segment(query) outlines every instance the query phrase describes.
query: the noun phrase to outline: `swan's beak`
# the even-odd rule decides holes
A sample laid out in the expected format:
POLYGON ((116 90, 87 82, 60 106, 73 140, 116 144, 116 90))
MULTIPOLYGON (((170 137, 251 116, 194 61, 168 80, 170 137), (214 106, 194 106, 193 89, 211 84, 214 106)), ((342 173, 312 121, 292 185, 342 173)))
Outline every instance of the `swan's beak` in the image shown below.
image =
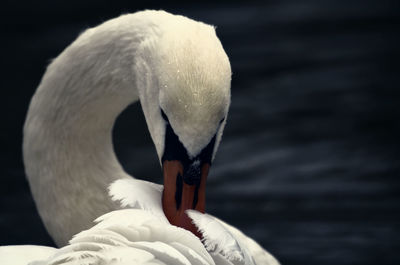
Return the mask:
POLYGON ((194 209, 203 213, 205 212, 205 193, 206 181, 209 170, 210 164, 206 163, 198 166, 196 171, 191 168, 185 170, 181 162, 177 160, 170 161, 166 160, 163 164, 164 189, 162 199, 163 210, 167 218, 171 224, 184 228, 190 231, 200 238, 202 237, 198 230, 194 225, 188 216, 185 211, 189 209, 194 209))

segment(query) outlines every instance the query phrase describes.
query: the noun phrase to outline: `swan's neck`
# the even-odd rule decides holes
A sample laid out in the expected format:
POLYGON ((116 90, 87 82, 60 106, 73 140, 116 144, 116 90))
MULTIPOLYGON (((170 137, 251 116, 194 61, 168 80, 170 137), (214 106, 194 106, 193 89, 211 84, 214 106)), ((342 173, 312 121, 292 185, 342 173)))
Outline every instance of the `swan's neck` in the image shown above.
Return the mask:
POLYGON ((24 160, 27 176, 40 214, 48 230, 58 245, 64 245, 75 233, 88 228, 97 217, 118 207, 108 197, 107 186, 115 180, 127 177, 115 155, 112 142, 112 128, 117 116, 131 103, 136 101, 138 97, 133 69, 135 46, 132 39, 118 39, 119 35, 107 36, 111 41, 132 49, 124 50, 109 43, 101 43, 102 35, 91 36, 90 29, 61 54, 48 68, 41 83, 32 99, 24 129, 24 160))

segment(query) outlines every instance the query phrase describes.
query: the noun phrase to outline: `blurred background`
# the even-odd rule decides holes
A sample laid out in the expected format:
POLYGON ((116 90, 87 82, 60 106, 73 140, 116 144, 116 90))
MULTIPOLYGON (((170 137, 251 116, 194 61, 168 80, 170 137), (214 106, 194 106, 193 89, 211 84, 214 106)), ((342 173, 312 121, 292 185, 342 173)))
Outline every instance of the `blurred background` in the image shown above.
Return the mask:
MULTIPOLYGON (((29 102, 50 60, 55 57, 85 29, 122 14, 145 9, 163 9, 217 26, 217 32, 231 61, 233 71, 232 90, 232 103, 224 136, 208 180, 208 211, 241 229, 273 254, 284 264, 314 265, 327 264, 400 264, 400 192, 399 60, 400 9, 398 1, 355 1, 283 0, 250 2, 246 1, 205 1, 194 3, 183 1, 147 1, 141 4, 130 1, 79 1, 3 1, 1 14, 1 59, 2 124, 1 128, 0 245, 27 244, 54 245, 44 228, 36 211, 24 173, 21 150, 23 124, 29 102)), ((136 177, 161 182, 161 170, 139 105, 132 105, 119 117, 114 133, 115 150, 124 168, 136 177)))

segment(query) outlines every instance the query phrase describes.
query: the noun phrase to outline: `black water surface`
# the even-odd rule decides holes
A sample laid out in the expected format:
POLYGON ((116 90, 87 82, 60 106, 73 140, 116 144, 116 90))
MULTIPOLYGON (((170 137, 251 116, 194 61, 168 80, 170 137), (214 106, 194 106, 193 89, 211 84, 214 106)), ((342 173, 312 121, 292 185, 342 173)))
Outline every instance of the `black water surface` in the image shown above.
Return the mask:
MULTIPOLYGON (((228 1, 191 4, 184 2, 138 4, 122 1, 68 1, 61 4, 57 1, 7 2, 2 17, 2 75, 1 79, 3 116, 1 133, 0 244, 53 244, 37 215, 24 174, 21 156, 22 126, 29 101, 50 59, 56 57, 82 30, 120 14, 146 8, 161 8, 197 19, 217 26, 217 32, 230 58, 233 70, 232 91, 232 103, 225 133, 208 181, 208 211, 238 227, 258 241, 284 264, 318 265, 323 264, 400 264, 400 258, 396 251, 400 249, 400 218, 399 89, 399 10, 397 1, 343 1, 293 0, 284 1, 246 2, 228 1)), ((127 109, 117 121, 114 138, 117 153, 126 170, 138 177, 160 182, 161 174, 156 156, 140 108, 137 104, 127 109)))

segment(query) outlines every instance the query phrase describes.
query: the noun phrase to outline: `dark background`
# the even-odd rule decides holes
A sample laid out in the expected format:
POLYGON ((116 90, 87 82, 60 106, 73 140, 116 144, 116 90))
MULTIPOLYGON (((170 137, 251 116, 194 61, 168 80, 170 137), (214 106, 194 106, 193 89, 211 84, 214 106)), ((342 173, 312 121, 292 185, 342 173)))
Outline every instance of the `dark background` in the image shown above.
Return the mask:
MULTIPOLYGON (((121 14, 148 8, 161 9, 180 14, 218 26, 217 32, 231 61, 233 72, 231 109, 223 140, 210 175, 208 185, 208 211, 241 229, 260 243, 284 264, 318 265, 323 264, 400 264, 400 218, 399 89, 399 1, 332 1, 306 0, 250 2, 226 1, 202 1, 195 4, 176 1, 167 4, 150 1, 140 4, 130 1, 71 1, 54 1, 3 1, 1 11, 1 128, 0 245, 15 244, 53 245, 38 216, 25 179, 21 155, 22 128, 29 101, 37 86, 50 59, 55 57, 85 29, 121 14)), ((117 121, 114 137, 117 153, 126 170, 138 177, 160 182, 161 174, 155 152, 140 110, 137 104, 125 111, 117 121)))

